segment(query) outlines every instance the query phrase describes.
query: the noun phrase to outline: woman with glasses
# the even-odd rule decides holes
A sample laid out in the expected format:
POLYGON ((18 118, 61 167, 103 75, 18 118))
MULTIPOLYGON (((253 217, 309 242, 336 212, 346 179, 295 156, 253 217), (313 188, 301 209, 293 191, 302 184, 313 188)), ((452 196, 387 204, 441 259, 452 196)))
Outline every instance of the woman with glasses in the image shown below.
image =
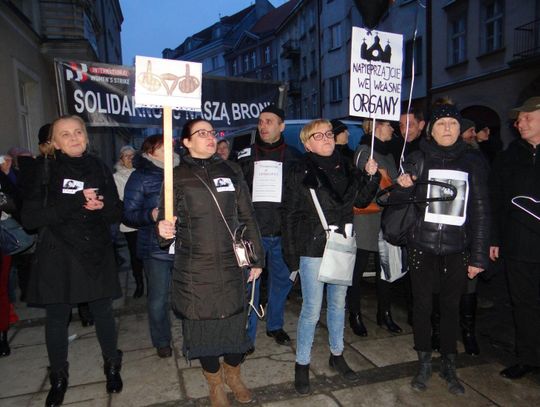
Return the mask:
POLYGON ((344 344, 343 339, 344 331, 346 286, 342 285, 321 283, 317 278, 326 242, 326 233, 316 210, 309 189, 314 189, 328 224, 338 226, 338 232, 344 233, 347 224, 353 224, 353 206, 362 207, 368 205, 376 193, 380 178, 377 168, 377 163, 372 159, 368 159, 363 170, 356 169, 335 150, 335 141, 331 123, 323 119, 318 119, 309 123, 301 130, 300 138, 307 152, 303 157, 287 174, 284 195, 284 224, 283 247, 286 261, 291 270, 299 270, 303 297, 303 302, 297 329, 297 343, 295 373, 295 388, 298 393, 305 394, 310 393, 309 372, 311 352, 316 326, 320 316, 324 290, 326 285, 327 317, 330 350, 329 365, 347 380, 354 381, 358 378, 348 365, 343 356, 344 344))
MULTIPOLYGON (((159 245, 155 226, 157 221, 159 198, 164 176, 164 156, 163 135, 157 134, 146 138, 141 147, 141 154, 134 157, 133 164, 136 169, 129 177, 124 192, 124 223, 128 226, 137 228, 137 255, 143 262, 143 266, 147 281, 147 304, 149 324, 152 343, 156 349, 157 355, 161 358, 167 358, 172 356, 169 292, 173 262, 173 256, 167 250, 163 250, 159 245)), ((175 153, 174 158, 174 165, 178 165, 179 158, 175 153)))
MULTIPOLYGON (((175 238, 175 249, 172 297, 174 311, 182 319, 183 337, 183 353, 188 360, 199 359, 209 387, 210 399, 213 406, 229 406, 223 383, 227 384, 239 403, 249 403, 252 398, 240 375, 241 364, 252 343, 246 332, 248 304, 246 284, 258 278, 262 270, 264 259, 262 242, 255 218, 249 190, 239 166, 223 159, 216 153, 217 141, 211 124, 203 119, 195 119, 185 124, 182 133, 182 142, 188 153, 182 158, 182 162, 173 172, 173 199, 174 223, 166 220, 159 221, 159 234, 169 246, 175 238), (261 260, 247 273, 239 267, 234 253, 231 234, 242 224, 246 226, 244 237, 253 242, 255 254, 261 260), (219 363, 223 355, 223 365, 219 363)), ((164 213, 160 207, 160 217, 164 213)))

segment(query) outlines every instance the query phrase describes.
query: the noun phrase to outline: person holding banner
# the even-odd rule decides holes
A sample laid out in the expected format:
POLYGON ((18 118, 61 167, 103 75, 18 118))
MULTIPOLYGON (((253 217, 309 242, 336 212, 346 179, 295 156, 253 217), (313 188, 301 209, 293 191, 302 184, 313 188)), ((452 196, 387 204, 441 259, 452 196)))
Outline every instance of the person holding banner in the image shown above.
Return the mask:
POLYGON ((315 331, 320 316, 325 286, 327 293, 327 320, 330 350, 329 365, 345 379, 349 381, 356 381, 359 377, 348 365, 343 355, 344 347, 343 337, 344 333, 346 285, 325 283, 318 280, 318 275, 327 238, 327 233, 322 224, 311 195, 310 189, 314 190, 328 224, 336 226, 341 234, 352 236, 353 206, 366 207, 375 196, 380 180, 377 163, 372 159, 368 159, 363 170, 357 169, 335 150, 335 141, 331 123, 324 119, 317 119, 306 124, 300 132, 300 138, 307 152, 299 162, 290 169, 286 176, 283 213, 283 245, 285 260, 292 271, 299 270, 303 302, 297 329, 297 343, 295 373, 295 390, 302 395, 310 393, 309 372, 312 347, 315 331))
MULTIPOLYGON (((156 134, 146 138, 141 147, 141 154, 134 157, 134 165, 136 169, 130 176, 126 184, 124 194, 124 223, 130 227, 138 228, 137 237, 137 255, 143 262, 144 271, 147 281, 147 305, 151 338, 153 345, 156 349, 157 355, 161 358, 167 358, 172 356, 171 342, 172 338, 171 332, 169 292, 173 262, 173 255, 164 250, 159 246, 156 228, 160 192, 162 188, 164 173, 164 139, 162 134, 156 134)), ((174 154, 174 165, 179 165, 179 156, 174 154)))
MULTIPOLYGON (((457 342, 460 298, 467 288, 467 275, 471 280, 488 266, 490 217, 487 185, 488 167, 480 152, 469 147, 460 137, 461 115, 454 104, 444 103, 434 105, 428 129, 431 140, 420 140, 420 150, 407 157, 404 164, 405 173, 398 177, 398 183, 405 188, 412 187, 415 180, 426 181, 431 180, 448 182, 457 186, 458 193, 453 201, 446 202, 450 207, 440 205, 440 202, 418 204, 415 222, 408 233, 407 242, 408 263, 413 295, 413 323, 414 347, 419 357, 419 370, 412 380, 411 385, 416 390, 425 391, 432 372, 431 316, 433 303, 433 294, 439 294, 440 326, 440 351, 441 355, 440 376, 447 381, 449 391, 453 394, 463 394, 465 390, 457 378, 456 367, 457 342)), ((423 186, 415 190, 416 199, 432 196, 433 191, 423 186)))
POLYGON ((43 158, 41 170, 36 172, 32 183, 25 186, 22 213, 22 224, 29 229, 39 229, 39 236, 26 299, 29 304, 43 305, 46 311, 45 334, 50 370, 49 378, 51 385, 46 401, 45 406, 58 406, 62 404, 68 383, 68 325, 72 306, 86 301, 94 317, 96 332, 103 356, 107 393, 121 392, 123 385, 120 373, 123 353, 117 349, 117 335, 111 299, 122 296, 109 226, 121 220, 122 211, 113 177, 109 170, 99 158, 87 153, 88 139, 85 124, 79 116, 64 116, 55 120, 50 127, 50 140, 55 149, 55 158, 43 158), (73 184, 75 188, 67 188, 68 184, 73 184))
MULTIPOLYGON (((173 310, 182 319, 183 337, 183 353, 188 360, 199 359, 209 387, 210 399, 213 406, 229 406, 223 384, 228 384, 238 402, 247 404, 253 398, 241 379, 241 365, 252 342, 246 331, 248 314, 247 284, 258 279, 264 265, 264 255, 262 242, 248 188, 240 168, 237 164, 222 159, 216 152, 217 143, 215 130, 209 122, 199 118, 187 122, 182 131, 182 143, 188 152, 173 173, 173 202, 174 222, 162 219, 158 224, 159 234, 163 243, 174 249, 174 261, 172 295, 173 310), (248 271, 239 267, 233 248, 232 234, 242 223, 246 227, 244 237, 252 242, 255 254, 258 258, 248 271), (223 355, 223 364, 219 363, 223 355)), ((163 198, 159 213, 160 218, 164 217, 163 198)))

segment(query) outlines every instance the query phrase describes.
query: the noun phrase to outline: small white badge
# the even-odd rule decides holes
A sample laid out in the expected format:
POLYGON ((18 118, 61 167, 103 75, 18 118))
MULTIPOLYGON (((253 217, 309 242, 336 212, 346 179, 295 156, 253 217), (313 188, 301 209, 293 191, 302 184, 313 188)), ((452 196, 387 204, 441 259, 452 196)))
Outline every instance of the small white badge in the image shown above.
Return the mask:
POLYGON ((220 177, 222 178, 217 178, 213 179, 214 184, 216 188, 217 192, 234 191, 235 191, 235 188, 231 179, 224 177, 220 177))
POLYGON ((84 189, 84 183, 85 182, 71 179, 64 179, 63 182, 63 186, 62 193, 67 194, 75 194, 75 193, 84 189))

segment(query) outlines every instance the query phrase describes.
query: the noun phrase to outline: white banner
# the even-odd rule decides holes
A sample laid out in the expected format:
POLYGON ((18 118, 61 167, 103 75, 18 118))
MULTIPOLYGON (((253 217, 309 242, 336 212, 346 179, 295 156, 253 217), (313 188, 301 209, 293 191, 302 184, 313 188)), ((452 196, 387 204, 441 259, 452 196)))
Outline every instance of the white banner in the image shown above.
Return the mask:
POLYGON ((350 82, 350 91, 349 114, 353 116, 386 120, 398 121, 400 116, 403 49, 403 37, 399 34, 377 31, 370 31, 357 27, 353 27, 352 32, 350 82))
POLYGON ((169 107, 180 110, 201 111, 202 83, 202 63, 182 61, 136 56, 135 67, 136 72, 135 97, 135 107, 169 107))

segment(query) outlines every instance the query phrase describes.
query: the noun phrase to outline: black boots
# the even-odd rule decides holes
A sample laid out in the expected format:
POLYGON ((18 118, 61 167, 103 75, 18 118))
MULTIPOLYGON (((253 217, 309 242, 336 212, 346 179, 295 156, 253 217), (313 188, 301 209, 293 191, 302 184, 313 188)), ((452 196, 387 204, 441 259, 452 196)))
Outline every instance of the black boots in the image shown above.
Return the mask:
POLYGON ((10 355, 10 348, 8 340, 7 330, 5 331, 0 332, 0 357, 4 357, 10 355))
POLYGON ((445 355, 442 355, 440 363, 440 377, 444 379, 448 384, 448 389, 450 393, 457 395, 461 395, 465 393, 465 390, 457 378, 455 362, 456 358, 456 354, 449 354, 445 355))
POLYGON ((144 282, 142 274, 141 276, 135 276, 136 288, 133 295, 133 298, 139 298, 143 296, 144 292, 144 282))
POLYGON ((302 364, 295 363, 295 378, 294 385, 296 392, 302 395, 306 395, 310 393, 311 389, 310 390, 309 373, 309 364, 305 365, 300 365, 302 364))
POLYGON ((50 371, 49 377, 51 388, 47 396, 45 404, 46 407, 54 407, 62 405, 64 398, 65 393, 67 389, 68 383, 68 362, 61 370, 55 371, 50 371))
POLYGON ((368 335, 367 330, 363 322, 361 313, 356 313, 350 312, 349 315, 349 320, 350 326, 356 336, 366 337, 368 335))
POLYGON ((425 391, 427 387, 427 383, 431 377, 432 373, 432 362, 431 360, 432 356, 432 352, 424 352, 418 351, 419 368, 417 374, 413 378, 411 382, 411 386, 416 390, 425 391))
POLYGON ((353 382, 359 379, 357 374, 349 367, 344 358, 343 355, 336 356, 330 353, 329 362, 329 366, 339 373, 341 377, 349 381, 353 382))
POLYGON ((461 296, 460 307, 460 324, 462 331, 462 335, 465 352, 470 355, 479 355, 480 351, 475 334, 475 322, 477 302, 476 292, 471 294, 465 294, 461 296))
POLYGON ((115 358, 106 358, 104 355, 104 373, 106 377, 106 387, 107 393, 118 393, 122 391, 123 387, 122 377, 121 379, 120 373, 122 362, 122 351, 118 350, 118 356, 115 358))
POLYGON ((383 326, 389 331, 393 333, 401 333, 402 329, 393 321, 392 316, 390 310, 386 310, 388 311, 378 311, 377 314, 377 323, 379 326, 383 326))

